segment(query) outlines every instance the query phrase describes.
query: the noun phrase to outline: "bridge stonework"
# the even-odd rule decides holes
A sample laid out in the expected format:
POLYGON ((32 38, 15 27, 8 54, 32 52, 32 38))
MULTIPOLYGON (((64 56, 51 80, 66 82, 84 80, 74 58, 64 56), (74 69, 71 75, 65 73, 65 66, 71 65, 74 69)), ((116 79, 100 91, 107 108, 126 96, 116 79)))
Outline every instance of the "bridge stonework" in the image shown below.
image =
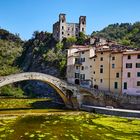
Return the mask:
POLYGON ((0 87, 13 83, 21 81, 30 80, 37 80, 45 82, 51 86, 56 90, 63 100, 66 106, 66 107, 71 108, 73 108, 78 109, 81 103, 80 100, 80 96, 78 95, 80 95, 78 91, 78 88, 76 86, 68 84, 67 82, 50 75, 45 74, 41 73, 33 72, 23 72, 25 73, 14 74, 7 76, 0 77, 0 87))

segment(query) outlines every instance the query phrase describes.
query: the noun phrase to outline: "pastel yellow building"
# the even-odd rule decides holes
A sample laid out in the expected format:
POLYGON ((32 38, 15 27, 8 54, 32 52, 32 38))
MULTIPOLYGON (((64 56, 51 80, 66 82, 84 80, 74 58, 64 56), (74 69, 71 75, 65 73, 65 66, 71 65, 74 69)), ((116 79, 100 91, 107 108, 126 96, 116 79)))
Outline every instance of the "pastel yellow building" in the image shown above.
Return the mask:
POLYGON ((105 91, 109 91, 109 61, 110 51, 108 47, 106 45, 104 48, 100 48, 96 49, 96 55, 93 57, 91 59, 92 71, 91 69, 92 73, 93 87, 96 89, 104 90, 105 91))
POLYGON ((109 49, 109 46, 102 46, 98 48, 96 48, 96 54, 95 56, 91 58, 92 72, 93 87, 97 89, 106 91, 110 91, 114 93, 121 93, 122 85, 122 52, 120 51, 111 51, 113 50, 109 49))
POLYGON ((123 52, 121 51, 112 51, 110 57, 110 71, 109 69, 110 73, 109 78, 110 82, 109 80, 110 86, 110 91, 114 93, 120 93, 118 94, 122 93, 122 68, 123 64, 122 62, 123 52))

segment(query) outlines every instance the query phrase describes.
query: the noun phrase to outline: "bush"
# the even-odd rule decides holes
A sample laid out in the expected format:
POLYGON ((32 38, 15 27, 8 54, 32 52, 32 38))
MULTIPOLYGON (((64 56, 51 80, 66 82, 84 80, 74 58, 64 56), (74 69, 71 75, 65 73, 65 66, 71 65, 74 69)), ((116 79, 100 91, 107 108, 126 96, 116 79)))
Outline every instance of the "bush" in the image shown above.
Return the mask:
POLYGON ((21 88, 17 87, 13 87, 12 85, 7 85, 0 88, 0 96, 7 96, 20 97, 24 97, 24 92, 21 88))

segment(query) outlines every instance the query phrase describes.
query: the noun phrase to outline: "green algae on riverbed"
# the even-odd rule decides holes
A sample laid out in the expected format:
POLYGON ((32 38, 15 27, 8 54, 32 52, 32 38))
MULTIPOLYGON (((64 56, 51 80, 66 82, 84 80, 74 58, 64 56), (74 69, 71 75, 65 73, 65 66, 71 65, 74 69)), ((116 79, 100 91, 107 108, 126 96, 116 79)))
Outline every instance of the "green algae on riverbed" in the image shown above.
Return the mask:
POLYGON ((140 120, 123 118, 109 116, 85 113, 81 112, 82 113, 70 112, 58 113, 57 114, 53 113, 48 115, 40 115, 36 116, 32 115, 21 116, 1 117, 0 118, 0 139, 5 140, 30 140, 28 139, 35 140, 95 140, 105 140, 121 140, 119 139, 126 140, 139 140, 140 136, 140 120))

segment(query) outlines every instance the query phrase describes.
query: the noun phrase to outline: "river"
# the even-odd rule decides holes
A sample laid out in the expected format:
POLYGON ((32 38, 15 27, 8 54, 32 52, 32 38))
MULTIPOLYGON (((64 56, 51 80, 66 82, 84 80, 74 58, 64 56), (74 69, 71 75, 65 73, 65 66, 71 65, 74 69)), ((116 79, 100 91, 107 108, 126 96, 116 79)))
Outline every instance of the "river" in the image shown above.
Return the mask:
POLYGON ((139 140, 140 136, 140 120, 132 118, 123 118, 112 116, 101 115, 92 113, 85 112, 60 109, 51 109, 43 108, 45 109, 36 108, 36 105, 40 107, 44 107, 44 103, 46 99, 8 99, 1 99, 0 102, 0 140, 57 140, 133 140, 139 140))

